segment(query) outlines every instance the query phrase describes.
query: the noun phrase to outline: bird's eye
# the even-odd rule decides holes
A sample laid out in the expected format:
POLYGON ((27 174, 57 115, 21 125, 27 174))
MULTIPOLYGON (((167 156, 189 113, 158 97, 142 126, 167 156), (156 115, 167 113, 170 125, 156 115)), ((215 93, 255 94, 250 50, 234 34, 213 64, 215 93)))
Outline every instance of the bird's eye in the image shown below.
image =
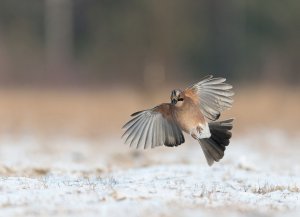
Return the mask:
POLYGON ((178 101, 183 101, 183 98, 178 98, 178 101))

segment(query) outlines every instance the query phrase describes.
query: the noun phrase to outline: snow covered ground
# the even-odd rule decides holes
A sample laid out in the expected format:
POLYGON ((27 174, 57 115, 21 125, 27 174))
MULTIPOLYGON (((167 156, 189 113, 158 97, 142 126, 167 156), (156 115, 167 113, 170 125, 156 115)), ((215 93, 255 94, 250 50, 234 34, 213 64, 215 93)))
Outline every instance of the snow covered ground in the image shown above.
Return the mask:
POLYGON ((0 216, 151 216, 215 216, 220 214, 230 216, 300 216, 300 138, 296 135, 291 135, 279 130, 265 130, 261 129, 254 132, 244 133, 234 137, 221 162, 208 167, 198 143, 188 139, 185 145, 175 148, 162 147, 152 150, 142 151, 135 151, 122 144, 119 136, 109 139, 85 139, 65 137, 55 138, 41 138, 37 136, 27 135, 16 137, 1 135, 0 143, 0 216))

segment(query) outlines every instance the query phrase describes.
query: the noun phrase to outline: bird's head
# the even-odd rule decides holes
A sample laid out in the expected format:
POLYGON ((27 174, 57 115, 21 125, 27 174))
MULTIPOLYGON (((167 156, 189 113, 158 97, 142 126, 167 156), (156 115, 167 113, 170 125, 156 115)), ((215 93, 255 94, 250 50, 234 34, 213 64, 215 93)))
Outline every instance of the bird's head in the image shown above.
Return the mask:
POLYGON ((174 106, 175 105, 179 102, 182 102, 184 99, 182 95, 182 91, 177 89, 175 91, 174 89, 171 93, 171 98, 170 96, 171 102, 174 106))

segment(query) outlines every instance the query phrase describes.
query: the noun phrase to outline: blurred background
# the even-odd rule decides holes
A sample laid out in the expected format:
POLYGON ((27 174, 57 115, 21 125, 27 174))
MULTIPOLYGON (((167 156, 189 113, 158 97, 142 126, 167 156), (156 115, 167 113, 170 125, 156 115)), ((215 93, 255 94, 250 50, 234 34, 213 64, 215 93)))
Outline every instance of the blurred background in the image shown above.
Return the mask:
POLYGON ((54 216, 61 216, 84 216, 91 211, 95 216, 118 213, 133 213, 137 216, 147 216, 156 212, 187 215, 185 208, 195 208, 203 216, 216 216, 228 209, 232 216, 277 216, 278 211, 299 208, 300 134, 300 0, 277 1, 273 0, 125 0, 0 0, 0 206, 3 216, 19 216, 25 213, 34 216, 54 216), (235 117, 233 137, 222 161, 209 168, 198 143, 186 135, 186 144, 174 149, 163 147, 146 151, 136 151, 123 144, 121 128, 133 112, 153 107, 163 102, 169 102, 171 90, 184 88, 199 81, 208 74, 227 78, 228 83, 233 84, 235 95, 232 109, 223 113, 221 119, 235 117), (88 183, 86 190, 81 180, 88 183), (202 214, 205 210, 215 215, 202 214), (259 214, 267 211, 272 214, 259 214))
POLYGON ((191 0, 183 1, 146 1, 132 0, 128 1, 88 0, 0 0, 0 134, 16 134, 30 132, 54 136, 66 134, 101 138, 105 136, 120 135, 122 125, 133 111, 151 107, 159 103, 169 101, 170 91, 174 88, 183 88, 197 81, 209 74, 225 77, 233 84, 236 94, 233 110, 225 113, 225 117, 233 116, 237 118, 235 130, 245 130, 259 126, 280 128, 289 132, 299 129, 300 115, 299 99, 300 63, 299 1, 245 1, 231 0, 223 1, 211 0, 195 1, 191 0))

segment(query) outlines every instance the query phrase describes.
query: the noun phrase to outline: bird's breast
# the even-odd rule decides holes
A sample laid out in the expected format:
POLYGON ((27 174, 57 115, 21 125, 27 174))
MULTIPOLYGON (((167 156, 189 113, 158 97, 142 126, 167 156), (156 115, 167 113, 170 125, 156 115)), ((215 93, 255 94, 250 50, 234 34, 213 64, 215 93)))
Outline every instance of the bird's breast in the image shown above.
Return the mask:
POLYGON ((188 133, 193 129, 198 128, 196 127, 205 123, 205 122, 203 114, 201 113, 199 105, 197 105, 192 102, 184 102, 186 103, 179 108, 175 108, 174 113, 175 118, 178 123, 182 129, 183 130, 188 133))

